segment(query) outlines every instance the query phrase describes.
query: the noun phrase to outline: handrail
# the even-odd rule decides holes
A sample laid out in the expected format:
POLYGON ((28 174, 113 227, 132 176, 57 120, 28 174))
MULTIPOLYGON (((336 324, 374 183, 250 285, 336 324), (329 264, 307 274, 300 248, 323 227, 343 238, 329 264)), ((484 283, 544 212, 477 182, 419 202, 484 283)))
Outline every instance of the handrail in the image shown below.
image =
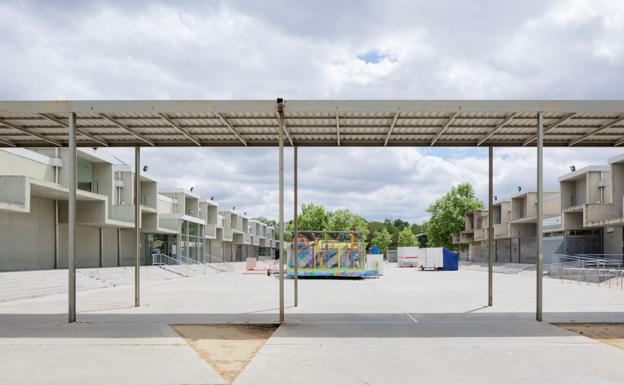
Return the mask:
POLYGON ((186 267, 187 275, 190 275, 191 270, 191 266, 196 265, 201 266, 204 274, 206 274, 206 265, 202 262, 198 260, 192 258, 186 257, 182 257, 182 259, 177 258, 161 253, 152 253, 152 265, 159 266, 163 267, 167 265, 184 266, 186 267))
POLYGON ((555 254, 556 262, 544 266, 548 271, 550 276, 560 278, 563 283, 565 279, 570 282, 586 282, 587 284, 594 283, 600 286, 604 281, 606 286, 611 287, 613 280, 616 286, 624 290, 624 272, 622 260, 618 260, 611 258, 600 258, 597 256, 622 256, 619 254, 583 254, 575 255, 555 254))

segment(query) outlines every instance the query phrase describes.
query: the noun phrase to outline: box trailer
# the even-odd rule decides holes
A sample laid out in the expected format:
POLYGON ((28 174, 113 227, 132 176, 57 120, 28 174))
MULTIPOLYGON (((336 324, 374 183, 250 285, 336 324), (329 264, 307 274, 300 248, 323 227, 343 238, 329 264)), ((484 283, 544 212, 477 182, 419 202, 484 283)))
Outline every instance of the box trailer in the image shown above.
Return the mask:
POLYGON ((452 251, 442 247, 432 248, 402 247, 398 247, 398 263, 399 267, 418 267, 422 270, 457 270, 459 257, 458 253, 452 251))

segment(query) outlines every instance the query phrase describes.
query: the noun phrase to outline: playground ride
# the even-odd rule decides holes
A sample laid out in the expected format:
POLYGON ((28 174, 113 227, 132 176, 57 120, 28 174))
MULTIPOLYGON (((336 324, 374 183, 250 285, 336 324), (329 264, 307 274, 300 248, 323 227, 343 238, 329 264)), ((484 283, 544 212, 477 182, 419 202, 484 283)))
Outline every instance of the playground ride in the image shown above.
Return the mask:
POLYGON ((297 267, 297 277, 335 277, 364 278, 379 277, 379 270, 375 264, 366 266, 366 252, 363 234, 359 234, 355 231, 344 232, 309 231, 298 233, 296 242, 292 242, 288 252, 287 278, 294 278, 294 262, 296 257, 298 262, 297 267))

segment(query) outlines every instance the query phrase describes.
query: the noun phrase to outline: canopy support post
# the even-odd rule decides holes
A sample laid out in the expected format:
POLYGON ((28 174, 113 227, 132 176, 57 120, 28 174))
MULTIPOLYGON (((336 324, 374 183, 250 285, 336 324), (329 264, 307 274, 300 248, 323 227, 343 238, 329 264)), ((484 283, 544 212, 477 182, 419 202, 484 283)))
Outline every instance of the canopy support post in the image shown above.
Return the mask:
POLYGON ((543 112, 538 112, 537 117, 537 124, 538 128, 537 137, 537 221, 536 225, 537 237, 536 282, 536 321, 542 321, 543 280, 543 140, 544 136, 543 117, 543 112))
POLYGON ((135 252, 136 250, 135 259, 135 275, 134 279, 135 293, 135 307, 140 307, 140 257, 141 253, 140 236, 141 209, 140 202, 140 146, 135 146, 135 165, 134 192, 135 214, 135 252))
POLYGON ((493 227, 494 220, 493 215, 493 147, 489 145, 488 152, 488 226, 487 230, 488 240, 488 306, 493 306, 493 238, 494 234, 493 227))
POLYGON ((283 107, 283 99, 277 99, 277 105, 279 117, 279 322, 280 324, 284 322, 284 252, 284 130, 283 107))
POLYGON ((76 201, 77 187, 77 168, 76 128, 76 113, 69 113, 69 133, 68 137, 69 145, 69 166, 68 189, 68 281, 68 321, 71 323, 76 322, 76 267, 75 263, 76 243, 76 213, 77 205, 76 201))
POLYGON ((298 147, 294 145, 294 213, 293 228, 294 232, 293 237, 293 253, 294 275, 294 306, 297 307, 298 305, 298 258, 297 254, 298 240, 298 147))

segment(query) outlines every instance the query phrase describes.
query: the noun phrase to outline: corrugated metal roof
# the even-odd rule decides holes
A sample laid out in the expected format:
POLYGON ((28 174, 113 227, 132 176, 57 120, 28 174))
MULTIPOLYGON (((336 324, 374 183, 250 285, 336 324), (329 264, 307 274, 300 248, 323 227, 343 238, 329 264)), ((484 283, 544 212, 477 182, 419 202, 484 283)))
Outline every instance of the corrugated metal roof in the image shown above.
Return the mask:
MULTIPOLYGON (((285 145, 315 146, 531 146, 535 144, 538 111, 544 113, 545 146, 618 146, 624 144, 624 101, 484 100, 288 100, 284 102, 285 145)), ((68 113, 73 112, 77 114, 78 145, 91 147, 110 146, 277 146, 279 121, 276 100, 246 100, 215 101, 201 100, 173 101, 120 101, 0 101, 0 147, 14 147, 67 145, 68 113)))

